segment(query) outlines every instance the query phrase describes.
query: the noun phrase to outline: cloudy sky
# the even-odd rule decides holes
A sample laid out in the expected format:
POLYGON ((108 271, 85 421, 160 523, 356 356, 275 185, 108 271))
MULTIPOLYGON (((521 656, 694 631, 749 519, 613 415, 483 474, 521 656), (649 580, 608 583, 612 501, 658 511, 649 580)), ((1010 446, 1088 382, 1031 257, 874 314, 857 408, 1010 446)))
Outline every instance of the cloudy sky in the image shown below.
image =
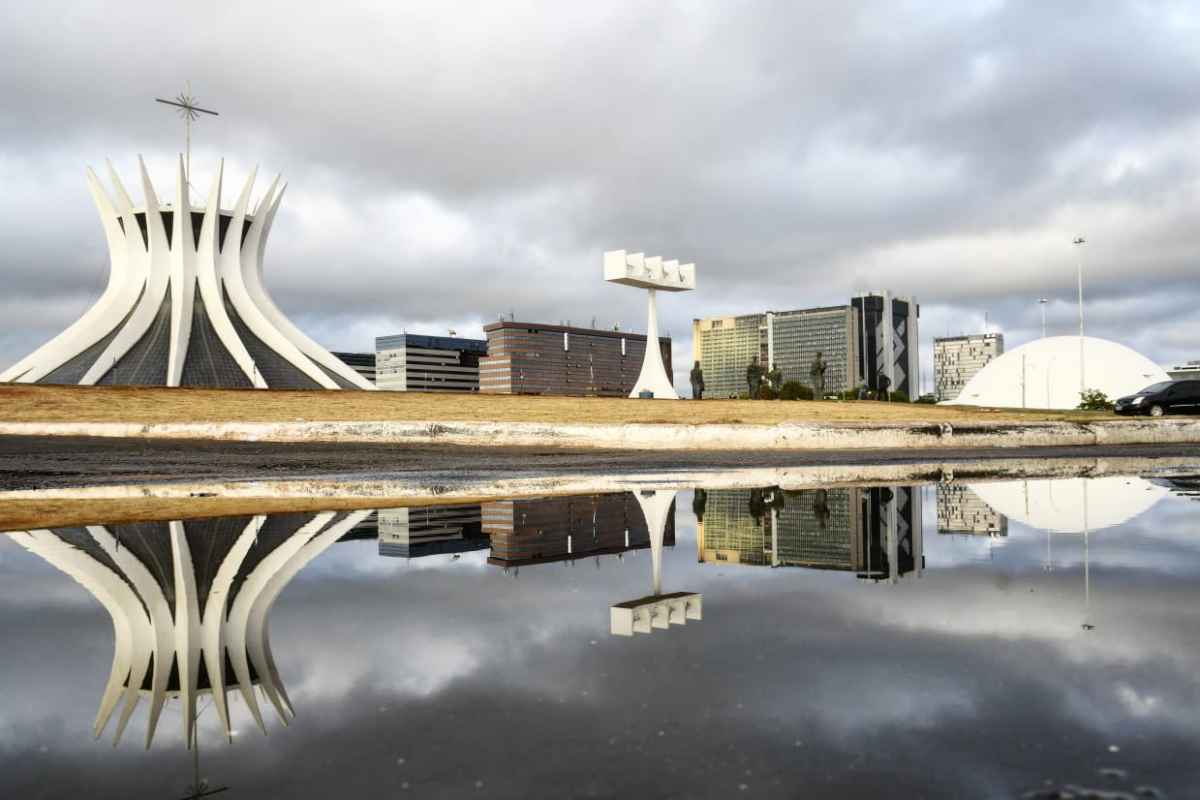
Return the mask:
POLYGON ((1200 149, 1200 11, 1191 2, 1018 3, 993 0, 822 3, 789 1, 735 3, 381 3, 309 7, 296 4, 12 3, 1 7, 0 154, 0 365, 13 362, 67 324, 101 294, 107 270, 103 237, 84 184, 84 168, 109 158, 130 183, 140 152, 163 187, 183 141, 183 124, 152 98, 177 94, 190 78, 197 99, 221 112, 195 129, 193 183, 206 192, 219 156, 235 184, 255 165, 290 182, 267 252, 267 282, 282 307, 331 349, 371 349, 374 336, 400 331, 472 334, 499 316, 645 329, 641 294, 600 282, 600 253, 621 247, 697 263, 700 288, 660 304, 681 372, 688 359, 692 317, 842 303, 855 291, 886 287, 921 301, 924 362, 934 335, 982 331, 985 314, 1013 347, 1041 333, 1037 298, 1047 296, 1050 333, 1073 331, 1076 258, 1084 258, 1089 332, 1122 341, 1161 363, 1199 357, 1200 149), (1078 234, 1089 240, 1081 253, 1069 243, 1078 234))

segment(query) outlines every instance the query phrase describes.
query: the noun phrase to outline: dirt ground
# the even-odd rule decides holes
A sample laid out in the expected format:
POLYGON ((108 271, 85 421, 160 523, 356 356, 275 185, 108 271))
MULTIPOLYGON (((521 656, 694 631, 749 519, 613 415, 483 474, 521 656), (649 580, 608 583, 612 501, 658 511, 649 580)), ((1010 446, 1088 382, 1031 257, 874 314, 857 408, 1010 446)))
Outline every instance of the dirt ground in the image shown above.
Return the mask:
POLYGON ((646 401, 621 398, 587 398, 403 392, 215 390, 178 388, 47 386, 0 384, 0 422, 125 422, 138 423, 316 421, 476 421, 566 423, 679 423, 774 424, 783 422, 876 423, 1084 421, 1120 419, 1109 413, 998 409, 864 401, 843 402, 715 400, 699 402, 646 401))

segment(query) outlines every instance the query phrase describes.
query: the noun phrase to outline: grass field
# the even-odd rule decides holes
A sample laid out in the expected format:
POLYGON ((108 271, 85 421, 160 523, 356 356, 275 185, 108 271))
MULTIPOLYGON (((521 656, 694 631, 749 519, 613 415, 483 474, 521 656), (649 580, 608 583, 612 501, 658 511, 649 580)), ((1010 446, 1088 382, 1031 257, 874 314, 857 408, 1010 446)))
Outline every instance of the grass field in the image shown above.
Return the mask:
POLYGON ((1114 420, 1118 418, 1106 412, 1045 411, 936 406, 909 403, 715 400, 699 402, 648 401, 619 398, 583 398, 436 393, 172 389, 141 387, 38 386, 0 383, 0 422, 125 422, 130 423, 324 421, 478 421, 568 423, 718 423, 771 424, 790 421, 836 423, 1006 422, 1114 420))

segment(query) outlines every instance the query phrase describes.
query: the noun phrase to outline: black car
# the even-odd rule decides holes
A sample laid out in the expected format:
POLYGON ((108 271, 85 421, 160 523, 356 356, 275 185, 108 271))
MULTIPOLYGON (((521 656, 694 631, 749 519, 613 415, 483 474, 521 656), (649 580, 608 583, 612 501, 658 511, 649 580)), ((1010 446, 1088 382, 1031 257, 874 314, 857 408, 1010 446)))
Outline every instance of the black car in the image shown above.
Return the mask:
POLYGON ((1117 414, 1128 415, 1146 415, 1158 417, 1167 414, 1200 414, 1200 380, 1183 380, 1179 381, 1167 381, 1153 384, 1134 394, 1115 400, 1114 410, 1117 414))

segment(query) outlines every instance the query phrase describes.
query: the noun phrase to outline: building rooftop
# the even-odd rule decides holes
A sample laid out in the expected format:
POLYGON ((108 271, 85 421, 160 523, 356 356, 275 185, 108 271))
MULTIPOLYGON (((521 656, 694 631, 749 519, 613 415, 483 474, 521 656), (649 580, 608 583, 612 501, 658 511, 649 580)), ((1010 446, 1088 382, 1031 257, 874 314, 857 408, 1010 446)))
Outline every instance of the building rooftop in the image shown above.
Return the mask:
MULTIPOLYGON (((487 333, 504 329, 535 329, 539 331, 563 332, 581 335, 631 339, 636 341, 645 340, 646 335, 624 331, 617 331, 605 329, 597 329, 532 322, 503 320, 485 325, 483 329, 487 333)), ((660 335, 659 340, 671 342, 671 337, 666 335, 660 335)))
POLYGON ((404 333, 404 334, 376 337, 376 351, 386 349, 407 346, 435 349, 454 350, 486 354, 487 350, 486 340, 446 336, 434 336, 404 333))

